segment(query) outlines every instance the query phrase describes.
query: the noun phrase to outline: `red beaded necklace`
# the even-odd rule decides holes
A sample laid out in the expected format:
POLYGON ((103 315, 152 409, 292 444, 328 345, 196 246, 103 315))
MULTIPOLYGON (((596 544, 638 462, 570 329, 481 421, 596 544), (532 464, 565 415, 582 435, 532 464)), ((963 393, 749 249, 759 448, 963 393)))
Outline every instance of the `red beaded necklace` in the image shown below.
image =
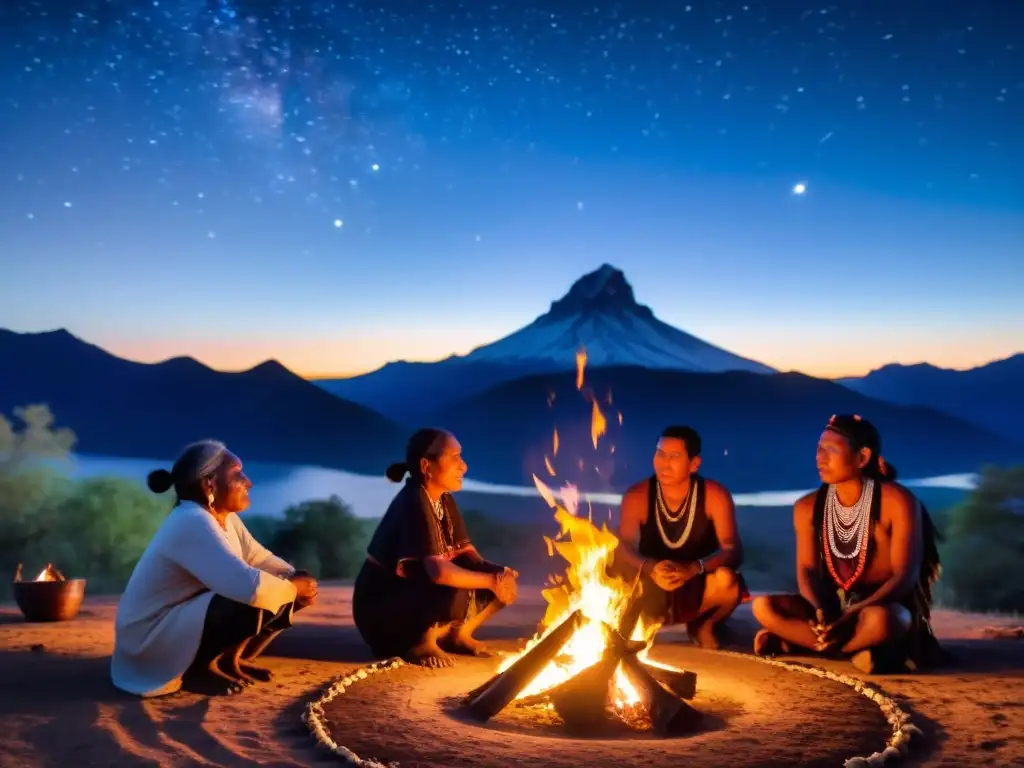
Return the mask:
POLYGON ((844 581, 838 574, 834 565, 830 548, 824 539, 826 534, 823 525, 822 534, 822 548, 824 552, 826 564, 829 572, 835 581, 841 588, 844 592, 849 590, 852 585, 857 581, 862 574, 865 568, 868 550, 871 538, 872 522, 869 518, 867 537, 858 557, 857 566, 853 574, 849 579, 844 581))

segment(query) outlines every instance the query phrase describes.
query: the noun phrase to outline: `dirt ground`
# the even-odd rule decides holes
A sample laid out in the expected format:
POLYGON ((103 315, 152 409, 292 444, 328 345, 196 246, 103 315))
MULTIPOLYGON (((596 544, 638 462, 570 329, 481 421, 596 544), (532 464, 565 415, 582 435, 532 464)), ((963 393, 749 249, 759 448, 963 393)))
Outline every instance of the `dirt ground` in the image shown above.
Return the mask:
MULTIPOLYGON (((45 766, 308 766, 336 764, 337 759, 316 749, 299 718, 304 704, 333 679, 371 660, 351 622, 351 587, 324 586, 317 607, 298 615, 296 626, 277 640, 264 661, 277 672, 275 680, 237 696, 211 699, 188 693, 145 702, 117 692, 108 680, 116 598, 87 599, 77 620, 60 624, 27 624, 14 606, 0 606, 0 765, 4 768, 38 768, 45 766)), ((840 755, 874 750, 885 735, 885 723, 872 704, 838 683, 772 669, 752 661, 697 651, 680 643, 686 636, 665 632, 654 656, 698 671, 700 691, 694 704, 714 715, 716 727, 688 740, 572 740, 553 732, 538 732, 501 718, 486 726, 463 722, 449 709, 452 698, 491 674, 488 662, 468 659, 450 673, 403 669, 357 685, 329 707, 334 737, 363 754, 401 760, 403 766, 447 766, 548 765, 582 765, 665 765, 685 755, 700 766, 828 765, 840 755)), ((903 703, 926 733, 927 744, 906 764, 936 766, 1024 766, 1024 639, 992 636, 985 628, 1012 626, 1012 620, 942 611, 934 617, 938 635, 957 656, 956 665, 937 674, 880 677, 872 682, 903 703)), ((532 634, 543 611, 539 590, 523 588, 519 605, 503 613, 484 635, 507 647, 532 634)), ((741 646, 753 635, 749 610, 741 608, 731 622, 741 646)))

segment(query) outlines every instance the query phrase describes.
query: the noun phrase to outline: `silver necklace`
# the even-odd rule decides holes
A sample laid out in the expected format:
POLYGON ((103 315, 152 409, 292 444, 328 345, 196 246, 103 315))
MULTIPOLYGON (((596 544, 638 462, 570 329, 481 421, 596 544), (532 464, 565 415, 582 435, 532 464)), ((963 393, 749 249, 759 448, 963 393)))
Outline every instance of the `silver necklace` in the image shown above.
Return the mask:
POLYGON ((436 517, 439 522, 443 519, 444 515, 443 495, 435 501, 431 499, 431 505, 434 513, 436 517))
POLYGON ((663 543, 670 549, 679 549, 685 544, 690 535, 694 521, 697 494, 694 489, 695 481, 691 479, 687 495, 683 502, 677 515, 673 516, 665 502, 660 482, 655 484, 657 492, 655 510, 656 524, 663 543), (663 518, 672 523, 680 521, 683 516, 687 516, 687 522, 679 538, 674 540, 668 535, 664 527, 663 518))
POLYGON ((873 479, 868 478, 863 481, 861 496, 854 505, 847 507, 839 502, 835 486, 829 486, 825 507, 825 527, 831 552, 835 557, 846 560, 857 558, 866 543, 869 527, 870 515, 875 486, 873 479), (853 551, 842 551, 848 548, 853 541, 853 551))

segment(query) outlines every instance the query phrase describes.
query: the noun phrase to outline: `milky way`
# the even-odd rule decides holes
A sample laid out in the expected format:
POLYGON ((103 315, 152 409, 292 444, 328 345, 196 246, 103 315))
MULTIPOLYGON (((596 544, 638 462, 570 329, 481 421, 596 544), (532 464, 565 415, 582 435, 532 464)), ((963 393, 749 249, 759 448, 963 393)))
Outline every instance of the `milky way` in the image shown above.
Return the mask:
POLYGON ((583 217, 593 210, 581 169, 633 168, 630 181, 712 175, 767 179, 780 197, 812 202, 826 182, 883 195, 1000 210, 1024 211, 1024 6, 1015 0, 820 4, 793 2, 497 2, 177 0, 6 1, 0 11, 0 213, 7 236, 35 250, 56 251, 70 239, 37 233, 48 222, 80 228, 81 247, 118 246, 116 227, 98 224, 117 210, 123 228, 153 228, 159 217, 169 244, 228 238, 244 247, 247 228, 270 228, 311 258, 342 238, 372 234, 385 225, 392 249, 404 250, 393 221, 427 208, 446 236, 482 248, 494 241, 484 222, 459 219, 458 209, 486 219, 483 188, 496 190, 493 207, 509 211, 509 196, 521 186, 517 168, 548 156, 564 161, 544 201, 583 217))
POLYGON ((863 172, 863 163, 887 167, 894 184, 955 187, 977 180, 1010 191, 1008 173, 1024 153, 1024 130, 1014 130, 1014 121, 1024 120, 1024 78, 1019 3, 990 2, 910 3, 904 9, 866 10, 858 3, 816 6, 794 3, 605 3, 582 7, 559 3, 279 2, 22 2, 13 0, 3 15, 4 137, 44 121, 62 130, 38 137, 48 158, 19 163, 25 183, 44 170, 56 196, 63 175, 138 174, 159 187, 167 204, 191 204, 175 178, 183 158, 210 164, 210 176, 246 171, 230 193, 258 204, 271 194, 297 195, 343 215, 378 162, 387 174, 429 173, 423 150, 433 144, 514 149, 541 146, 588 157, 605 153, 660 154, 683 166, 764 167, 799 154, 822 173, 863 172))

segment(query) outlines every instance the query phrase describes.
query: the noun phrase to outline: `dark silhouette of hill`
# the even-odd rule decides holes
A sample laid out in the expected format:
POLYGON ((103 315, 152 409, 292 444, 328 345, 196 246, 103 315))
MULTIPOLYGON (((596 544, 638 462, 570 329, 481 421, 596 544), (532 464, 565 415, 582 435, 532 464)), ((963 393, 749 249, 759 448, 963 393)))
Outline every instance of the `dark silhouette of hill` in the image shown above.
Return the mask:
POLYGON ((428 421, 454 430, 461 440, 473 478, 514 485, 529 479, 530 472, 545 478, 543 458, 552 454, 552 428, 559 429, 561 449, 553 461, 561 479, 572 480, 588 490, 619 489, 649 473, 653 448, 662 429, 673 422, 696 426, 704 440, 704 473, 727 483, 735 492, 790 489, 816 486, 815 444, 830 415, 840 412, 856 412, 875 422, 883 434, 883 454, 908 478, 977 470, 982 464, 1016 461, 1024 457, 1021 443, 933 409, 901 406, 866 397, 838 384, 795 373, 766 375, 744 372, 708 374, 626 367, 589 370, 586 378, 608 420, 608 433, 595 452, 590 440, 590 405, 576 389, 573 373, 536 375, 501 384, 485 392, 434 412, 428 421))
POLYGON ((774 369, 715 346, 659 320, 650 308, 636 301, 633 289, 621 270, 606 264, 577 279, 563 297, 551 303, 549 310, 524 327, 496 341, 476 348, 464 356, 454 356, 432 363, 393 362, 364 375, 343 379, 322 379, 315 383, 335 394, 359 402, 407 424, 418 423, 433 409, 475 395, 497 384, 533 374, 573 370, 576 351, 585 346, 591 368, 636 365, 648 368, 706 372, 741 370, 770 374, 774 369))
POLYGON ((406 430, 368 408, 331 395, 271 360, 244 372, 217 372, 191 358, 174 358, 158 364, 143 364, 119 358, 62 330, 43 333, 16 333, 0 328, 0 412, 9 414, 14 407, 35 403, 48 403, 59 423, 75 430, 78 452, 128 457, 171 459, 190 441, 210 437, 223 440, 245 460, 325 466, 376 475, 404 452, 406 430))
POLYGON ((978 424, 1013 439, 1022 440, 1024 435, 1024 352, 1011 357, 967 370, 944 369, 928 364, 907 365, 891 364, 873 371, 863 377, 842 379, 840 383, 865 395, 899 404, 929 406, 978 424))

